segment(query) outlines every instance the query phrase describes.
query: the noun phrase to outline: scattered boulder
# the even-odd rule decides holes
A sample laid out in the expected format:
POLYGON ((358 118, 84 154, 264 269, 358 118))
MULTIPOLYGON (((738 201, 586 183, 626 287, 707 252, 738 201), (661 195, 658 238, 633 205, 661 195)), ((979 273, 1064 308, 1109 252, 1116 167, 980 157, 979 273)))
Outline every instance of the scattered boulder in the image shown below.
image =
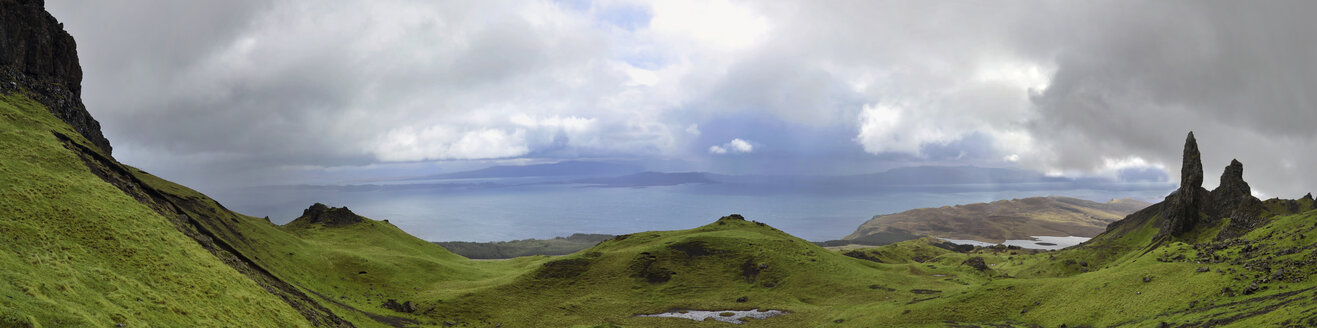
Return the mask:
POLYGON ((1253 282, 1241 292, 1245 295, 1250 295, 1260 290, 1260 286, 1257 282, 1253 282))
POLYGON ((408 301, 401 303, 398 302, 394 299, 389 299, 381 305, 383 308, 391 310, 398 312, 409 313, 413 313, 417 311, 417 308, 412 302, 408 301))
POLYGON ((970 266, 970 267, 980 271, 985 271, 989 269, 989 266, 985 262, 983 258, 976 256, 977 257, 972 257, 961 263, 964 265, 970 266))

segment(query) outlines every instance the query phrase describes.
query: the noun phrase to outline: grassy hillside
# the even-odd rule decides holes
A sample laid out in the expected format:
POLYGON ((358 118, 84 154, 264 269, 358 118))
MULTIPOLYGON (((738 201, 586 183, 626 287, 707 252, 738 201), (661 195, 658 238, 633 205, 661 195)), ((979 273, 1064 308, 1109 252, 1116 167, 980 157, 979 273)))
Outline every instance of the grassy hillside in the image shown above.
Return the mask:
POLYGON ((786 310, 789 315, 752 322, 755 326, 795 327, 835 321, 839 309, 867 303, 909 298, 922 290, 955 291, 966 287, 958 281, 950 281, 935 274, 953 274, 972 281, 980 280, 972 270, 958 264, 941 265, 931 268, 919 263, 887 264, 853 258, 825 249, 762 224, 731 215, 709 225, 689 230, 636 233, 619 237, 578 253, 543 263, 534 270, 504 285, 451 298, 443 298, 424 304, 450 316, 444 318, 459 325, 480 326, 502 323, 517 326, 569 326, 575 324, 609 323, 644 327, 718 325, 714 322, 696 323, 687 320, 666 318, 638 318, 633 315, 658 313, 672 309, 736 310, 763 309, 786 310))
POLYGON ((65 124, 23 95, 0 96, 0 205, 0 314, 0 326, 416 326, 521 327, 614 325, 640 327, 724 326, 721 322, 635 316, 675 310, 782 310, 786 315, 746 321, 747 326, 778 327, 823 326, 946 326, 951 325, 1066 326, 1276 326, 1317 324, 1317 238, 1317 206, 1312 199, 1265 201, 1258 217, 1228 217, 1170 237, 1159 238, 1161 204, 1147 208, 1081 246, 1050 253, 998 247, 964 248, 927 238, 856 250, 831 251, 735 214, 691 230, 643 232, 620 236, 563 257, 532 256, 500 261, 473 261, 409 235, 387 222, 363 218, 339 222, 296 221, 285 226, 232 212, 200 193, 116 162, 98 153, 65 124), (1237 238, 1224 238, 1218 232, 1243 225, 1251 228, 1237 238))
POLYGON ((52 132, 61 133, 84 145, 89 143, 38 103, 21 94, 0 95, 0 230, 0 322, 0 326, 90 326, 111 327, 117 324, 132 326, 308 326, 307 321, 289 306, 176 230, 170 221, 98 177, 52 132))
POLYGON ((468 260, 431 243, 412 236, 386 222, 363 218, 360 223, 330 227, 320 224, 291 223, 285 226, 274 225, 267 220, 233 213, 211 199, 188 188, 136 171, 147 187, 158 190, 173 199, 188 200, 184 208, 201 222, 213 226, 212 231, 223 231, 222 239, 282 280, 305 292, 312 301, 357 326, 400 326, 441 324, 418 313, 397 311, 383 306, 390 299, 398 303, 415 302, 423 298, 460 292, 527 271, 533 259, 484 263, 468 260))
POLYGON ((1101 203, 1066 197, 1033 197, 984 203, 916 209, 899 213, 875 216, 858 227, 855 232, 845 237, 844 240, 863 240, 872 236, 899 235, 908 234, 997 243, 1010 239, 1028 239, 1032 236, 1072 236, 1091 237, 1103 232, 1108 224, 1149 205, 1145 202, 1134 200, 1116 200, 1106 203, 1101 203))

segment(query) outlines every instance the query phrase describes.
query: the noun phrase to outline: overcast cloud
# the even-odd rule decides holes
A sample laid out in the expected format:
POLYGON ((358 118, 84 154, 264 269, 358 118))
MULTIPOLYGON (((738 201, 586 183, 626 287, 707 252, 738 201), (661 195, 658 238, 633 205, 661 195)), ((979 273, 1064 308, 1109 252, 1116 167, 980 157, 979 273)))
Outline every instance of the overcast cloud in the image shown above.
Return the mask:
POLYGON ((1306 15, 1317 11, 1314 2, 1143 1, 1066 2, 570 1, 131 1, 49 0, 47 6, 77 40, 85 73, 84 98, 122 160, 193 185, 262 184, 278 178, 360 168, 416 168, 417 162, 443 169, 488 160, 531 162, 575 158, 619 158, 689 163, 694 168, 719 168, 726 161, 757 161, 760 170, 807 165, 820 172, 861 165, 869 169, 927 163, 1025 167, 1055 174, 1120 176, 1157 169, 1176 177, 1184 133, 1195 130, 1209 176, 1216 176, 1232 157, 1245 163, 1245 178, 1265 196, 1298 197, 1316 185, 1317 103, 1317 28, 1306 15))

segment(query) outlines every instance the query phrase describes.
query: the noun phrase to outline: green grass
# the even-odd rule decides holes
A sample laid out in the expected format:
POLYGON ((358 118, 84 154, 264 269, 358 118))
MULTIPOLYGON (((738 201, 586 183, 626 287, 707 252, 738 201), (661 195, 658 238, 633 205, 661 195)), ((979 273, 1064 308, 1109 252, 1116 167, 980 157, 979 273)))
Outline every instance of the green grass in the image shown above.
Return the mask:
MULTIPOLYGON (((139 187, 167 199, 216 239, 327 309, 358 326, 583 327, 724 327, 725 323, 634 316, 678 309, 715 310, 775 309, 789 312, 783 316, 746 322, 748 327, 1007 325, 1155 327, 1162 322, 1206 326, 1317 325, 1317 236, 1317 214, 1311 201, 1266 201, 1265 225, 1232 242, 1214 242, 1225 220, 1153 246, 1158 217, 1125 225, 1078 247, 1052 252, 983 248, 964 253, 938 247, 939 239, 920 239, 843 252, 828 250, 760 223, 729 216, 689 230, 641 232, 618 237, 564 257, 535 256, 493 261, 470 260, 412 236, 385 221, 369 220, 337 228, 313 224, 274 225, 263 219, 233 213, 201 193, 124 165, 139 187), (403 314, 380 306, 389 299, 417 304, 420 311, 403 314), (964 264, 971 258, 981 258, 989 269, 981 271, 964 264)), ((93 174, 51 131, 71 136, 76 143, 89 144, 39 105, 19 94, 0 97, 0 236, 0 313, 0 326, 259 326, 280 327, 309 325, 297 311, 179 231, 169 219, 93 174)))
POLYGON ((133 326, 307 326, 305 320, 292 308, 216 258, 179 232, 164 218, 91 173, 81 160, 52 134, 53 130, 72 137, 79 143, 90 144, 39 104, 20 94, 0 95, 0 187, 0 265, 0 326, 42 326, 49 327, 88 326, 110 327, 120 323, 133 326))

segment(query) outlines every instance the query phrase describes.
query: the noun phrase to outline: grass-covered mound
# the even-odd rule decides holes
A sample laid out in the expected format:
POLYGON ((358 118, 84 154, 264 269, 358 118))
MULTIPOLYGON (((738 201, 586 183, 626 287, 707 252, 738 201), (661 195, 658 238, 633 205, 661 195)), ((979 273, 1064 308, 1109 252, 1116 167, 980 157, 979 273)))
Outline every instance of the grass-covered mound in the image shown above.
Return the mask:
POLYGON ((719 324, 668 318, 636 318, 636 314, 652 314, 674 309, 723 310, 775 309, 789 312, 784 316, 757 321, 753 325, 791 327, 835 321, 838 310, 860 304, 927 297, 931 293, 954 292, 967 286, 947 276, 964 276, 975 281, 980 273, 958 263, 929 267, 921 263, 882 263, 849 257, 820 247, 763 224, 732 215, 696 229, 626 234, 575 254, 546 261, 532 271, 504 285, 425 303, 446 316, 442 319, 461 325, 482 326, 501 323, 522 326, 561 326, 605 322, 623 325, 680 327, 719 324))

